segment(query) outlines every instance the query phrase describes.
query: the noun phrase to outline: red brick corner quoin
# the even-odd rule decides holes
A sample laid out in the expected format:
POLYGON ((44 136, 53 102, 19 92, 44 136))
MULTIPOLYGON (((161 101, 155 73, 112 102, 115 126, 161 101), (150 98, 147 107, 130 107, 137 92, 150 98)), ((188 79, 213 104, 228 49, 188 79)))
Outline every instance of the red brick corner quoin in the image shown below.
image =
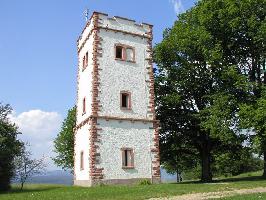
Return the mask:
POLYGON ((98 34, 99 30, 98 26, 99 20, 99 14, 95 12, 92 18, 92 19, 94 27, 93 30, 93 59, 92 84, 92 116, 90 124, 90 139, 89 137, 90 143, 90 152, 89 150, 90 158, 90 167, 89 172, 91 179, 92 183, 100 181, 103 177, 103 168, 97 168, 97 158, 101 155, 96 151, 100 147, 95 143, 99 142, 98 135, 97 123, 97 119, 99 108, 99 102, 98 98, 99 92, 98 86, 99 88, 99 68, 98 57, 100 54, 99 52, 101 43, 100 40, 101 40, 98 34))
POLYGON ((148 71, 150 81, 149 82, 149 94, 150 92, 149 101, 149 107, 151 114, 152 112, 154 123, 153 121, 154 135, 153 139, 154 145, 154 146, 151 150, 152 154, 153 152, 152 167, 152 179, 155 181, 160 180, 160 165, 159 146, 159 124, 157 120, 156 121, 155 108, 155 101, 154 82, 153 66, 152 61, 152 40, 153 38, 152 25, 149 25, 149 32, 147 32, 148 38, 147 44, 148 42, 147 50, 147 54, 148 52, 150 56, 147 59, 149 67, 148 66, 149 73, 148 71))

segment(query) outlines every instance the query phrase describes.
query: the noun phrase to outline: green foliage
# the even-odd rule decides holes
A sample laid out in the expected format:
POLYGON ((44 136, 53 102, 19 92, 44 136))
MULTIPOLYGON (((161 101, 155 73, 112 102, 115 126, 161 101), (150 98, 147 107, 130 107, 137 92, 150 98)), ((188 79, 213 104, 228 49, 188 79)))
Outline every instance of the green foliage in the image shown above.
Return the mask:
POLYGON ((194 180, 200 180, 201 176, 201 168, 200 164, 197 164, 196 166, 191 169, 187 170, 185 170, 182 174, 183 181, 184 180, 191 180, 189 181, 194 180))
POLYGON ((239 113, 240 119, 240 127, 245 128, 251 130, 250 139, 252 145, 253 145, 254 149, 256 149, 258 154, 264 156, 264 173, 263 175, 266 179, 266 87, 265 85, 261 92, 261 97, 258 98, 253 102, 246 103, 241 105, 239 113))
POLYGON ((0 191, 5 191, 9 189, 10 187, 10 181, 14 174, 14 170, 15 168, 14 163, 14 159, 17 154, 18 154, 20 150, 23 145, 17 138, 18 133, 19 134, 17 126, 9 120, 9 116, 12 112, 12 108, 8 105, 4 105, 0 103, 0 191))
POLYGON ((243 148, 240 147, 239 149, 234 152, 229 151, 215 155, 215 162, 213 166, 213 169, 215 176, 235 176, 244 173, 257 171, 263 169, 263 161, 259 158, 253 155, 251 149, 247 147, 243 148))
MULTIPOLYGON (((161 157, 166 166, 181 167, 170 163, 176 155, 181 160, 199 160, 202 168, 202 180, 210 181, 212 177, 210 164, 215 162, 214 153, 223 152, 228 149, 232 151, 240 146, 245 138, 238 129, 239 115, 239 104, 252 100, 251 94, 259 94, 262 81, 261 69, 265 69, 265 10, 265 0, 245 0, 241 1, 223 0, 203 0, 190 10, 180 15, 172 28, 165 31, 163 41, 154 47, 154 58, 158 68, 156 75, 156 92, 157 114, 162 126, 160 133, 161 157)), ((187 164, 180 163, 185 169, 187 164)))
POLYGON ((139 183, 139 185, 151 185, 151 181, 147 179, 143 179, 145 180, 141 180, 139 183))
POLYGON ((68 111, 68 114, 62 125, 61 130, 54 141, 54 146, 55 150, 54 150, 57 154, 57 156, 53 159, 56 165, 61 167, 66 170, 67 169, 71 169, 73 172, 74 160, 74 129, 76 125, 76 107, 74 107, 68 111))
POLYGON ((266 141, 266 95, 266 86, 265 86, 261 96, 261 97, 251 104, 242 104, 240 110, 239 114, 240 116, 240 126, 247 129, 250 128, 254 129, 255 132, 257 132, 259 137, 261 137, 261 140, 265 140, 266 141))

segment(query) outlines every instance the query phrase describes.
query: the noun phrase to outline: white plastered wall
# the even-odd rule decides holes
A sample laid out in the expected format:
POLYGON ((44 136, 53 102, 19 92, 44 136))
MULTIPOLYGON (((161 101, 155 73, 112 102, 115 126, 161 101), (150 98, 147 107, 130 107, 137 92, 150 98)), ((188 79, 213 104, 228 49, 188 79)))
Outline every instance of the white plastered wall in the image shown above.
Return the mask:
POLYGON ((93 54, 93 33, 84 45, 79 54, 79 84, 78 89, 79 87, 78 97, 78 101, 77 103, 78 107, 77 124, 81 122, 91 115, 92 110, 91 106, 92 100, 92 80, 93 60, 92 61, 93 54), (88 65, 85 70, 82 71, 83 56, 87 53, 85 52, 88 52, 88 65), (84 96, 86 99, 86 112, 85 114, 81 113, 83 112, 83 100, 84 96))
POLYGON ((89 124, 86 124, 78 130, 75 136, 76 145, 75 146, 75 168, 74 166, 75 172, 76 180, 89 180, 89 124), (80 154, 83 150, 84 160, 84 168, 82 171, 80 168, 80 154))
POLYGON ((120 122, 116 120, 112 120, 108 121, 102 119, 98 120, 99 126, 102 130, 99 133, 101 141, 99 147, 100 159, 100 163, 97 167, 104 167, 104 179, 120 179, 143 178, 152 178, 151 165, 152 167, 151 158, 151 150, 152 144, 153 130, 148 127, 152 127, 152 123, 134 122, 124 121, 120 122), (132 148, 134 153, 134 161, 135 169, 122 169, 122 155, 121 148, 132 148))
MULTIPOLYGON (((101 29, 99 35, 103 39, 101 43, 102 51, 102 57, 98 58, 101 70, 100 73, 100 85, 99 89, 101 92, 99 96, 101 106, 100 115, 117 117, 144 118, 152 118, 148 112, 149 98, 149 89, 148 85, 149 77, 147 68, 149 63, 145 60, 148 56, 147 49, 147 38, 143 37, 138 37, 127 34, 124 34, 120 32, 109 31, 101 29), (135 48, 135 63, 125 61, 115 60, 115 53, 114 46, 119 43, 131 46, 135 48), (124 90, 131 92, 131 100, 132 110, 120 110, 120 91, 124 90)), ((134 25, 134 22, 128 21, 131 25, 133 24, 133 28, 140 32, 139 30, 139 26, 134 25)), ((109 22, 113 22, 113 20, 103 20, 103 24, 109 22)), ((144 33, 146 29, 142 28, 142 33, 144 33)))
MULTIPOLYGON (((89 38, 86 42, 84 46, 79 53, 79 61, 78 65, 79 69, 78 95, 77 106, 77 124, 81 123, 82 121, 86 119, 90 116, 92 111, 91 107, 92 97, 92 74, 93 64, 92 59, 93 53, 92 55, 93 49, 93 34, 91 34, 89 38), (85 70, 82 71, 83 58, 87 51, 88 53, 88 65, 85 70), (83 114, 83 100, 84 96, 86 99, 86 112, 87 113, 83 114)), ((90 180, 89 171, 89 147, 90 149, 89 140, 90 135, 89 130, 90 126, 88 122, 87 124, 76 130, 75 139, 75 168, 74 166, 75 174, 75 180, 90 180), (82 171, 80 168, 80 154, 82 150, 84 153, 84 168, 82 171)), ((79 41, 78 48, 83 43, 90 32, 92 28, 92 24, 90 24, 84 31, 79 41)))

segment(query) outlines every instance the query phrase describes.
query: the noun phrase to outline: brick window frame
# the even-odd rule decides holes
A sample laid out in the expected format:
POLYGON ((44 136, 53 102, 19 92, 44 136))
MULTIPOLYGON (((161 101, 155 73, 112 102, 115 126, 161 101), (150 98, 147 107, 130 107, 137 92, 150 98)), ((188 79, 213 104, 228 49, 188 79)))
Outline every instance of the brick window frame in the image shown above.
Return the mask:
POLYGON ((135 59, 135 48, 132 46, 127 45, 118 43, 119 44, 115 44, 114 47, 114 54, 115 60, 117 60, 129 62, 135 63, 136 62, 135 59), (122 54, 121 58, 118 58, 117 55, 117 48, 122 48, 122 54), (128 59, 127 56, 127 51, 128 49, 132 50, 132 59, 128 59))
POLYGON ((134 153, 133 148, 129 148, 123 147, 122 149, 121 147, 122 161, 122 169, 133 169, 135 168, 134 161, 134 153))
POLYGON ((80 171, 84 170, 84 153, 82 150, 80 153, 80 171))
POLYGON ((88 53, 87 51, 83 57, 82 64, 82 71, 83 71, 87 68, 88 64, 88 53))
POLYGON ((86 112, 86 97, 84 97, 82 101, 82 114, 83 116, 86 112))
POLYGON ((125 110, 130 110, 132 109, 131 96, 131 92, 127 91, 120 91, 120 109, 125 110), (127 97, 127 104, 126 108, 124 105, 123 107, 123 96, 126 95, 127 97))

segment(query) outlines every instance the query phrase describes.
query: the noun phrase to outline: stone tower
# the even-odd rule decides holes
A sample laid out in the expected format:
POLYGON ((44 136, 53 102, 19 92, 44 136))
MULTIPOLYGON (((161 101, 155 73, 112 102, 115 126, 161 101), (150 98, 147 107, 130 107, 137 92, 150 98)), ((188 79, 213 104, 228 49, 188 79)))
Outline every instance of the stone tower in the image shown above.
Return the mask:
POLYGON ((152 60, 152 25, 144 23, 138 24, 133 20, 116 16, 111 18, 106 14, 94 12, 88 21, 79 38, 77 43, 79 63, 78 62, 77 117, 77 124, 75 130, 74 181, 74 185, 90 186, 101 183, 107 184, 130 183, 138 182, 143 179, 148 179, 154 183, 160 182, 160 169, 159 152, 158 129, 158 122, 155 118, 154 91, 154 82, 152 60))

